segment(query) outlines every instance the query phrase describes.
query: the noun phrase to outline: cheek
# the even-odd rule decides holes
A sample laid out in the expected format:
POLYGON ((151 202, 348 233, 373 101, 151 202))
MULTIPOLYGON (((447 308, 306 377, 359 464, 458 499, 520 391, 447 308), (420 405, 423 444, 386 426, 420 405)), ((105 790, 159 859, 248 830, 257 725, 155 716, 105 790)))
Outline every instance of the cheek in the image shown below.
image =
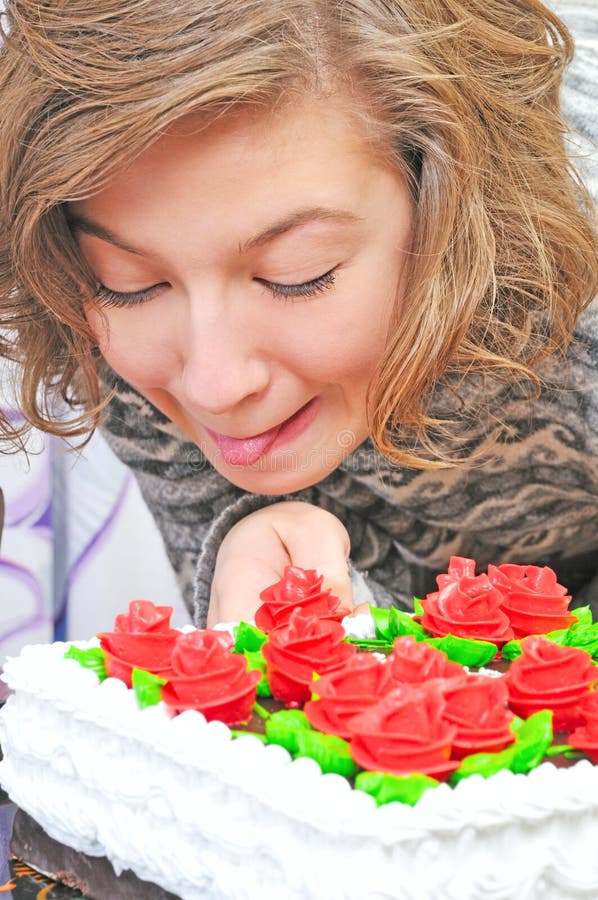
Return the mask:
POLYGON ((142 316, 141 311, 108 309, 102 315, 97 308, 90 307, 86 312, 86 317, 95 336, 101 353, 112 369, 126 380, 140 387, 163 387, 167 385, 176 371, 178 355, 164 335, 164 330, 147 315, 147 309, 142 316))
POLYGON ((286 347, 290 359, 295 360, 307 376, 322 382, 338 383, 343 381, 361 385, 369 381, 385 350, 392 313, 396 305, 396 290, 389 288, 389 280, 382 278, 374 282, 364 277, 338 293, 328 305, 325 299, 317 314, 311 317, 306 304, 305 315, 294 330, 295 340, 286 347))

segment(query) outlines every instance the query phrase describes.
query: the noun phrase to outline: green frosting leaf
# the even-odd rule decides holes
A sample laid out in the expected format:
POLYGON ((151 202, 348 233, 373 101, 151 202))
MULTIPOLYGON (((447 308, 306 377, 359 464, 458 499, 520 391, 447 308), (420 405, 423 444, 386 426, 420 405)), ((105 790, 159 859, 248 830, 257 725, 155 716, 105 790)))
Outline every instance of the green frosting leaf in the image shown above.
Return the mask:
POLYGON ((379 639, 363 639, 351 637, 346 637, 344 641, 356 646, 358 649, 371 652, 374 651, 389 654, 392 650, 392 642, 387 640, 379 639))
POLYGON ((510 769, 514 758, 514 744, 502 751, 494 753, 478 753, 467 756, 462 760, 460 766, 451 775, 449 779, 451 784, 455 785, 465 778, 477 775, 487 778, 503 769, 510 769))
POLYGON ((256 696, 268 698, 273 696, 268 682, 266 677, 264 675, 256 687, 256 696))
POLYGON ((427 643, 446 653, 449 659, 462 665, 477 667, 483 666, 490 662, 497 654, 497 646, 490 642, 463 638, 451 635, 445 637, 426 639, 427 643))
POLYGON ((479 753, 464 757, 458 769, 450 776, 450 783, 455 784, 465 778, 477 774, 487 778, 503 769, 509 769, 516 773, 526 773, 540 764, 552 742, 553 735, 552 726, 552 710, 541 710, 525 720, 516 717, 511 725, 511 729, 516 735, 516 741, 505 749, 495 753, 479 753))
POLYGON ((262 706, 256 701, 253 705, 252 710, 256 715, 264 720, 268 720, 271 716, 271 714, 266 708, 262 706))
POLYGON ((513 746, 514 754, 510 768, 514 773, 526 773, 540 764, 552 742, 553 736, 552 719, 553 715, 552 710, 540 710, 525 720, 515 720, 512 728, 518 736, 513 746))
POLYGON ((587 627, 593 625, 593 619, 591 607, 588 605, 578 607, 570 610, 572 614, 576 616, 578 620, 577 626, 587 627))
POLYGON ((503 645, 501 655, 504 660, 512 661, 522 655, 523 652, 521 648, 521 640, 511 640, 503 645))
POLYGON ((589 625, 574 624, 565 632, 564 645, 584 650, 592 655, 592 657, 598 657, 598 623, 589 625))
MULTIPOLYGON (((409 614, 396 608, 386 609, 370 607, 375 626, 377 641, 351 641, 363 649, 383 651, 391 647, 396 637, 410 635, 419 641, 423 641, 443 651, 449 659, 464 665, 476 667, 484 666, 496 656, 497 650, 496 645, 488 641, 468 639, 450 635, 435 639, 409 614)), ((419 599, 414 597, 416 614, 422 615, 423 608, 419 599)))
POLYGON ((367 771, 359 774, 355 780, 355 788, 367 793, 373 796, 378 806, 395 801, 414 806, 428 789, 437 787, 440 782, 428 776, 417 773, 405 776, 396 776, 384 773, 367 771))
POLYGON ((269 742, 281 745, 294 754, 298 751, 299 747, 298 740, 298 734, 302 729, 310 730, 311 726, 302 710, 281 710, 267 717, 265 724, 266 735, 269 742))
POLYGON ((415 622, 412 616, 404 611, 394 608, 386 609, 370 606, 370 611, 374 621, 377 639, 393 644, 392 643, 396 637, 410 635, 419 640, 426 638, 426 631, 419 623, 415 622))
POLYGON ((553 745, 548 748, 545 755, 548 757, 554 756, 562 754, 567 754, 571 752, 574 748, 567 744, 562 744, 560 745, 553 745))
POLYGON ((297 756, 306 756, 315 760, 320 766, 323 773, 334 773, 350 778, 360 771, 351 754, 349 742, 337 736, 322 733, 315 730, 300 727, 296 732, 297 756))
POLYGON ((543 636, 556 644, 563 646, 568 644, 569 629, 559 629, 548 633, 543 636))
MULTIPOLYGON (((580 619, 568 628, 555 630, 544 635, 545 638, 561 646, 568 646, 583 649, 594 657, 598 658, 598 623, 592 623, 592 614, 590 608, 586 606, 571 611, 580 619)), ((508 642, 502 649, 502 658, 511 661, 515 659, 522 654, 521 639, 508 642)))
POLYGON ((64 657, 68 659, 74 659, 83 667, 91 670, 95 672, 101 682, 107 678, 107 672, 105 666, 105 653, 100 647, 83 650, 73 645, 65 652, 64 657))
POLYGON ((132 668, 132 686, 135 693, 138 704, 141 708, 145 708, 149 706, 157 705, 162 699, 162 687, 167 680, 144 670, 132 668))
POLYGON ((257 686, 257 696, 262 697, 271 697, 272 695, 266 676, 266 663, 261 650, 252 651, 246 650, 242 652, 247 661, 247 667, 248 671, 261 671, 262 677, 257 686))
MULTIPOLYGON (((509 641, 503 646, 501 655, 503 659, 511 661, 522 655, 521 643, 525 638, 509 641)), ((547 633, 542 636, 560 646, 568 645, 568 637, 571 629, 560 629, 547 633)))
POLYGON ((413 598, 414 608, 414 612, 416 616, 420 617, 424 615, 424 609, 423 604, 421 599, 415 597, 413 598))
POLYGON ((254 652, 259 651, 267 639, 267 634, 255 626, 243 621, 241 621, 233 630, 235 641, 233 652, 237 653, 254 652))

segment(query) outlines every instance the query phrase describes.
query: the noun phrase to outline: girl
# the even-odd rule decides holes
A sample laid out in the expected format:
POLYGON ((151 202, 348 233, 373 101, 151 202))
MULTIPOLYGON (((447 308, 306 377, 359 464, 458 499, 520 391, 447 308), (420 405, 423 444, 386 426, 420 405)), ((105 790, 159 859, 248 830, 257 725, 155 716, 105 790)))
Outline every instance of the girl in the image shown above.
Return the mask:
MULTIPOLYGON (((252 615, 260 592, 291 563, 320 570, 348 609, 362 602, 405 604, 428 591, 451 554, 475 557, 480 564, 509 561, 552 565, 563 582, 579 593, 598 571, 598 465, 597 310, 590 306, 598 285, 591 200, 568 157, 567 125, 558 106, 562 74, 574 51, 564 22, 537 0, 168 0, 8 0, 0 74, 1 303, 2 354, 22 364, 21 404, 29 423, 54 434, 85 438, 98 425, 117 454, 135 471, 198 625, 252 615), (52 411, 57 394, 77 413, 67 423, 52 411)), ((579 53, 567 89, 570 121, 589 136, 597 125, 588 118, 597 54, 579 53)), ((589 50, 598 35, 598 12, 592 2, 562 6, 589 50)), ((21 439, 25 431, 3 421, 5 438, 21 439)))

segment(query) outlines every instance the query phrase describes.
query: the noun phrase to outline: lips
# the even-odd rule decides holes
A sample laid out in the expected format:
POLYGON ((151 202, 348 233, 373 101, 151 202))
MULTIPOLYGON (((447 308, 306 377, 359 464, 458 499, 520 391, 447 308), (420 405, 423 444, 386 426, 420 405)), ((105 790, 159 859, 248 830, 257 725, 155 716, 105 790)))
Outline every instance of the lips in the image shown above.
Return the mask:
POLYGON ((244 439, 238 439, 210 432, 214 439, 226 463, 232 465, 250 465, 258 460, 268 449, 277 437, 282 424, 256 436, 244 439))
POLYGON ((216 444, 225 462, 230 465, 241 465, 246 466, 251 465, 267 452, 275 441, 282 429, 294 421, 306 408, 308 403, 290 417, 278 425, 260 434, 245 438, 236 438, 220 434, 210 429, 206 429, 216 444))

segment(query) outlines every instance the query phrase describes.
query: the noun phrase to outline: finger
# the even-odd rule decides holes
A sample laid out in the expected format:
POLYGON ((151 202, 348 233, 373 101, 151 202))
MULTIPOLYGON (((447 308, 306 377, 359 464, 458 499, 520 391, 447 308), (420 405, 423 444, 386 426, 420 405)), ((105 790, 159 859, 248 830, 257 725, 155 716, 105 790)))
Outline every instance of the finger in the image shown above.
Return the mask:
POLYGON ((348 560, 350 545, 347 533, 339 521, 339 527, 330 527, 330 522, 324 521, 310 524, 309 529, 298 528, 294 534, 285 541, 292 564, 305 569, 315 569, 319 574, 324 576, 323 588, 330 590, 333 595, 339 598, 341 607, 349 612, 353 611, 353 591, 348 566, 348 560))
POLYGON ((257 609, 261 604, 260 593, 268 586, 280 580, 285 567, 276 568, 265 561, 238 557, 230 564, 226 564, 220 567, 214 578, 207 620, 208 627, 221 622, 241 621, 253 618, 257 609))
POLYGON ((324 575, 323 588, 330 590, 333 595, 339 598, 340 602, 340 607, 348 614, 352 613, 354 606, 352 584, 348 572, 348 567, 345 573, 337 573, 332 575, 328 575, 323 572, 322 568, 316 570, 324 575))
POLYGON ((260 593, 267 587, 281 579, 286 565, 290 565, 290 558, 284 544, 265 518, 251 517, 232 529, 224 540, 218 554, 212 584, 208 622, 246 620, 254 615, 261 602, 260 593))

